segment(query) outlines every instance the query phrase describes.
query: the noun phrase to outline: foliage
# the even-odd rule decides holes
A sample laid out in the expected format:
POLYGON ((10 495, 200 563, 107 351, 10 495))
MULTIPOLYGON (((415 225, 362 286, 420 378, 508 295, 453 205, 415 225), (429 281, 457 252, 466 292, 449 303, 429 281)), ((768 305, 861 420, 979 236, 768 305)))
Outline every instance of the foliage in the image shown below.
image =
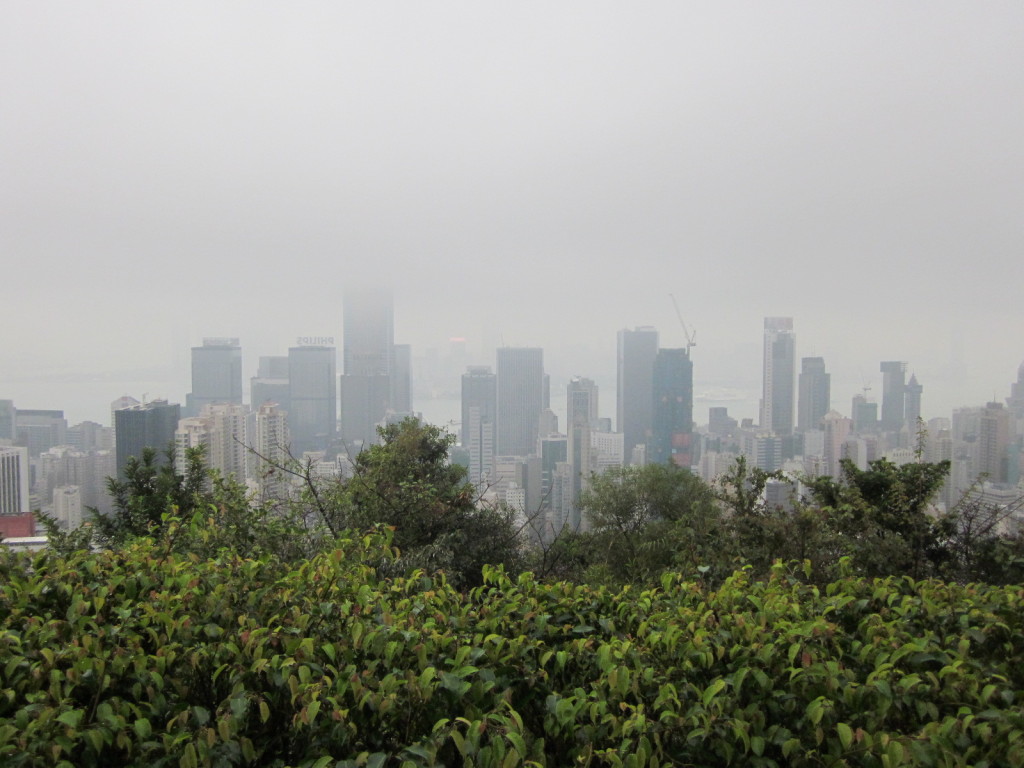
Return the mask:
POLYGON ((614 583, 644 583, 654 580, 668 568, 690 573, 716 559, 715 545, 721 540, 720 517, 711 491, 701 480, 689 471, 670 464, 652 464, 639 467, 613 468, 601 475, 592 476, 589 487, 581 494, 579 504, 591 527, 590 548, 592 565, 601 568, 614 583))
POLYGON ((105 515, 92 508, 90 516, 95 536, 99 543, 108 546, 117 546, 134 537, 145 536, 160 528, 168 515, 190 516, 194 509, 203 504, 207 479, 203 449, 199 447, 185 450, 186 473, 180 475, 175 471, 173 451, 168 452, 165 462, 158 464, 156 450, 145 447, 140 458, 132 457, 128 459, 124 471, 124 479, 108 478, 107 484, 113 505, 113 514, 105 515))
POLYGON ((401 560, 390 565, 389 574, 420 567, 432 572, 442 569, 453 583, 465 588, 479 584, 484 564, 502 564, 513 570, 520 564, 520 545, 510 512, 479 503, 464 466, 448 463, 448 452, 455 438, 440 428, 411 417, 378 429, 381 443, 362 450, 355 459, 352 478, 318 484, 306 483, 316 494, 316 505, 333 534, 342 529, 365 529, 383 524, 394 529, 394 542, 403 554, 401 560))
POLYGON ((871 577, 897 573, 918 577, 938 573, 947 554, 942 538, 942 529, 928 512, 929 505, 939 490, 949 470, 949 461, 933 463, 919 461, 900 465, 881 459, 870 462, 868 470, 859 470, 850 459, 843 459, 841 481, 827 477, 814 478, 807 481, 813 498, 828 514, 858 567, 871 577))
POLYGON ((381 579, 378 560, 398 558, 387 531, 339 537, 330 548, 300 565, 270 554, 248 559, 225 551, 208 560, 177 551, 167 543, 179 522, 169 521, 166 538, 133 540, 116 551, 0 555, 0 762, 6 766, 422 766, 655 766, 688 765, 777 766, 1014 765, 1024 763, 1024 590, 891 578, 879 581, 846 576, 821 589, 805 584, 806 572, 777 564, 762 583, 740 570, 715 590, 666 572, 656 588, 612 590, 509 577, 500 569, 487 569, 484 585, 465 593, 421 572, 381 579))

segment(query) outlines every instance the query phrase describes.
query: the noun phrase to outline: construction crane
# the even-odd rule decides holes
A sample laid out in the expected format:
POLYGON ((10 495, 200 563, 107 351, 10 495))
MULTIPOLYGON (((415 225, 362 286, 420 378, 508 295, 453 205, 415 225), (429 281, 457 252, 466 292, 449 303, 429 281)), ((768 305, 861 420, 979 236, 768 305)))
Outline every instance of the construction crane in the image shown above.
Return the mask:
POLYGON ((687 353, 689 356, 689 352, 692 347, 696 346, 695 335, 695 330, 692 334, 684 321, 677 302, 673 294, 670 293, 669 295, 673 305, 687 342, 687 353))

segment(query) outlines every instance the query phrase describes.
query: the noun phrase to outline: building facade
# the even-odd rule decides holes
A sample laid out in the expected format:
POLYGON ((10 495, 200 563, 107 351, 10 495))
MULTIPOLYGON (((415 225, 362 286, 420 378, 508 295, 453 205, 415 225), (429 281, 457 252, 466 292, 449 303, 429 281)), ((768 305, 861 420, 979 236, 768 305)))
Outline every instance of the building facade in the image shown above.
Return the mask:
POLYGON ((497 350, 496 380, 497 384, 497 454, 503 456, 525 456, 536 452, 540 418, 544 405, 544 380, 543 351, 539 348, 525 348, 503 347, 497 350))
POLYGON ((652 431, 653 385, 654 363, 658 350, 659 338, 657 330, 646 325, 632 330, 624 329, 617 333, 617 410, 616 427, 623 435, 626 455, 631 456, 636 445, 646 446, 652 431))
POLYGON ((684 348, 659 350, 655 359, 652 387, 652 432, 647 459, 650 463, 662 463, 671 462, 681 467, 690 468, 694 461, 693 438, 693 369, 688 350, 684 348))
POLYGON ((793 317, 766 317, 764 321, 763 360, 763 379, 760 421, 762 427, 781 437, 793 433, 796 372, 795 334, 793 330, 793 317))
POLYGON ((192 390, 186 397, 186 403, 183 413, 186 417, 199 415, 205 406, 220 403, 241 404, 243 400, 242 379, 242 354, 238 338, 204 338, 202 346, 191 348, 191 372, 192 390))

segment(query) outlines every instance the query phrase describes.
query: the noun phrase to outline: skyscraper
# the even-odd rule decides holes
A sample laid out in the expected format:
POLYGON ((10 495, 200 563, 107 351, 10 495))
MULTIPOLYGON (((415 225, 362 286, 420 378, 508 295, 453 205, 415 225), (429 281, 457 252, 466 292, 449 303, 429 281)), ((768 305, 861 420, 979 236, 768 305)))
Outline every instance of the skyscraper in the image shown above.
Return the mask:
POLYGON ((819 357, 802 358, 799 379, 798 412, 797 428, 801 433, 811 429, 819 429, 822 417, 830 410, 830 375, 826 372, 823 358, 819 357))
POLYGON ((905 419, 905 403, 906 385, 905 380, 906 362, 896 361, 885 361, 880 364, 880 370, 883 376, 880 426, 883 431, 898 431, 903 427, 905 419))
POLYGON ((1010 414, 1001 402, 988 402, 981 413, 978 427, 978 450, 977 473, 986 475, 988 482, 1003 483, 1007 481, 1008 459, 1008 448, 1010 441, 1010 414))
POLYGON ((796 370, 795 337, 792 317, 765 317, 764 322, 763 374, 763 392, 761 404, 761 427, 781 436, 789 435, 793 432, 796 370))
POLYGON ((257 455, 251 457, 252 475, 264 499, 286 499, 290 479, 280 468, 286 467, 289 459, 288 450, 290 438, 286 414, 273 403, 261 404, 255 414, 255 434, 254 447, 257 455))
POLYGON ((470 482, 477 484, 485 481, 491 474, 496 445, 495 441, 497 402, 497 378, 489 366, 470 366, 462 376, 461 383, 461 400, 462 422, 460 431, 461 445, 469 452, 470 482))
POLYGON ((905 420, 911 431, 912 435, 917 433, 918 429, 918 423, 921 417, 921 399, 923 391, 923 386, 919 384, 915 374, 912 374, 910 379, 906 386, 905 393, 904 407, 905 413, 905 420))
POLYGON ((690 468, 693 462, 693 443, 692 439, 693 419, 693 368, 687 348, 659 349, 654 362, 652 408, 653 432, 649 447, 648 460, 653 463, 664 463, 670 461, 680 467, 690 468))
POLYGON ((502 347, 497 350, 497 454, 503 456, 525 456, 536 452, 540 416, 543 409, 544 391, 543 351, 539 348, 524 348, 502 347))
POLYGON ((200 414, 204 406, 219 403, 241 404, 243 395, 242 388, 242 364, 241 351, 238 338, 204 338, 202 346, 191 348, 191 366, 192 390, 186 397, 185 416, 196 416, 200 414))
POLYGON ((289 369, 289 358, 285 356, 260 356, 258 366, 257 375, 250 380, 250 401, 254 410, 266 403, 276 403, 279 408, 285 412, 290 411, 289 369))
POLYGON ((345 292, 343 301, 344 323, 344 371, 341 380, 341 407, 342 439, 350 448, 356 444, 369 445, 377 441, 376 426, 383 422, 389 409, 394 409, 396 395, 406 397, 400 382, 396 380, 393 320, 393 299, 390 289, 380 285, 349 286, 345 292))
POLYGON ((592 458, 591 434, 598 420, 598 387, 592 380, 576 376, 567 384, 567 403, 568 461, 572 466, 572 489, 574 505, 581 491, 587 486, 593 469, 592 458))
POLYGON ((336 351, 331 337, 299 338, 300 345, 289 348, 289 404, 288 421, 292 439, 292 450, 297 456, 304 452, 326 450, 336 437, 337 413, 336 351))
POLYGON ((624 434, 625 455, 629 457, 637 445, 646 445, 652 430, 653 382, 654 361, 658 351, 658 333, 653 327, 645 326, 633 330, 623 329, 618 332, 617 357, 617 429, 624 434))
POLYGON ((24 515, 30 512, 29 485, 29 457, 27 448, 18 446, 0 446, 0 515, 24 515))
POLYGON ((156 453, 156 464, 165 465, 167 461, 166 451, 174 444, 175 434, 180 417, 180 405, 176 403, 169 403, 165 400, 154 400, 149 402, 120 409, 114 412, 115 422, 116 466, 118 477, 124 480, 124 470, 130 457, 140 458, 145 448, 152 448, 156 453))

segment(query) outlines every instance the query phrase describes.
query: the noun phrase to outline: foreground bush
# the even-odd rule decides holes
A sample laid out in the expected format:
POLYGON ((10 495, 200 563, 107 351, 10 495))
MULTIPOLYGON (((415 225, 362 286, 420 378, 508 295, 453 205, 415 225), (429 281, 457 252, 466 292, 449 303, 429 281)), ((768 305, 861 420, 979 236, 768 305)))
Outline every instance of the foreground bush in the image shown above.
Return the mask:
POLYGON ((1022 587, 968 587, 906 579, 842 579, 819 591, 779 565, 768 582, 750 583, 742 571, 714 590, 667 575, 658 589, 617 591, 537 582, 527 573, 513 582, 499 570, 488 570, 484 586, 464 594, 424 575, 390 579, 377 577, 396 556, 387 534, 340 537, 335 548, 296 568, 269 555, 254 561, 225 554, 210 560, 178 553, 168 543, 142 539, 117 552, 5 556, 0 565, 0 764, 81 766, 312 765, 318 766, 711 765, 787 766, 1020 765, 1024 760, 1022 587))

